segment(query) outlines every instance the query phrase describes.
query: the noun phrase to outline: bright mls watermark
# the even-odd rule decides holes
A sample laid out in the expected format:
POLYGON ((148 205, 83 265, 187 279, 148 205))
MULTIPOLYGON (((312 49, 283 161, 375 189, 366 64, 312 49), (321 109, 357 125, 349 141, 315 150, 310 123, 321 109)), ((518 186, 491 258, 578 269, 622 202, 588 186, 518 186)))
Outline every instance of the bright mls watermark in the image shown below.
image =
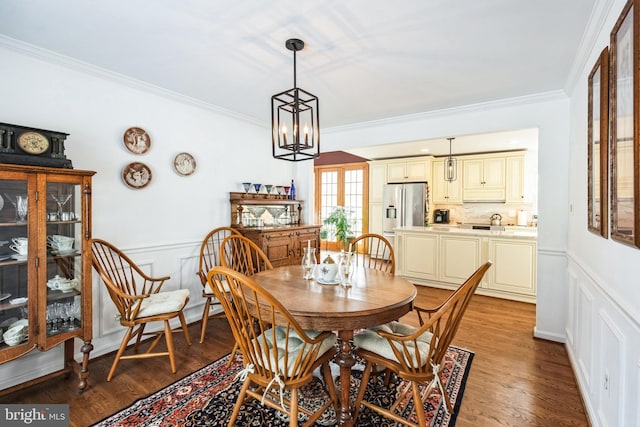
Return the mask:
POLYGON ((23 426, 69 427, 70 423, 69 414, 69 404, 0 404, 0 425, 4 427, 23 426))

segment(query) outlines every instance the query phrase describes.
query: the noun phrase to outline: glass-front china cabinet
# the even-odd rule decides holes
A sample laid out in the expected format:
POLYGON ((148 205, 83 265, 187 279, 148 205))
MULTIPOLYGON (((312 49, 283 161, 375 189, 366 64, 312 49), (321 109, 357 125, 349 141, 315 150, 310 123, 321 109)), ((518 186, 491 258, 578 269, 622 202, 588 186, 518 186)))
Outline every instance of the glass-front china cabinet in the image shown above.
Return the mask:
POLYGON ((64 344, 64 366, 61 370, 12 388, 12 390, 58 375, 78 371, 80 391, 87 387, 89 353, 92 349, 91 272, 90 244, 91 240, 91 179, 95 172, 69 169, 11 165, 2 164, 0 168, 0 332, 0 363, 7 363, 34 350, 45 351, 64 344), (79 364, 74 359, 74 344, 78 338, 83 358, 79 364))

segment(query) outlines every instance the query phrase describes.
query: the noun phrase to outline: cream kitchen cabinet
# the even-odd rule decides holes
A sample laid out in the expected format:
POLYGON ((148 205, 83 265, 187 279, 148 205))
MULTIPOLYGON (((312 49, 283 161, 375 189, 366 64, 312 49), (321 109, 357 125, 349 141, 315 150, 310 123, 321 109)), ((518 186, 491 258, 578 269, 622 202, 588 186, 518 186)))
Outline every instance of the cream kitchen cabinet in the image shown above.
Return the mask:
POLYGON ((495 156, 491 157, 483 156, 469 156, 463 160, 463 201, 491 201, 504 202, 506 199, 506 161, 504 156, 495 156))
POLYGON ((445 160, 437 160, 432 163, 432 178, 430 182, 431 186, 431 201, 435 204, 462 204, 462 185, 461 162, 456 162, 457 166, 457 178, 454 182, 449 182, 444 179, 445 160))
POLYGON ((505 158, 506 166, 506 203, 528 203, 531 201, 528 192, 528 187, 525 178, 525 156, 522 154, 520 155, 509 156, 505 158))
POLYGON ((396 255, 396 274, 406 277, 414 283, 455 290, 480 265, 488 260, 493 262, 492 268, 488 271, 476 292, 483 295, 520 301, 536 303, 536 285, 537 245, 535 232, 509 231, 500 232, 480 230, 467 230, 450 227, 409 227, 396 230, 394 247, 396 255))
POLYGON ((383 228, 384 208, 383 203, 369 203, 369 220, 368 225, 369 233, 383 234, 383 228))
POLYGON ((373 233, 382 234, 383 230, 383 193, 387 178, 387 162, 371 161, 369 164, 369 211, 368 232, 373 233))
POLYGON ((495 260, 492 268, 488 272, 488 278, 487 282, 483 287, 492 290, 503 292, 525 295, 535 296, 536 292, 536 249, 537 245, 535 241, 526 241, 510 239, 495 239, 491 238, 488 243, 488 256, 490 260, 495 260))
POLYGON ((437 280, 448 283, 461 284, 484 262, 481 251, 481 237, 452 234, 440 234, 440 248, 439 252, 440 260, 440 268, 437 280))
POLYGON ((397 268, 396 269, 396 274, 412 278, 416 278, 426 280, 438 280, 438 270, 439 236, 436 234, 431 234, 419 232, 402 232, 396 233, 394 247, 397 268))
POLYGON ((396 161, 387 163, 387 182, 390 183, 417 182, 425 182, 429 180, 431 176, 431 163, 432 157, 422 157, 409 160, 396 161))
POLYGON ((383 195, 384 187, 387 182, 387 166, 386 162, 371 161, 369 164, 369 203, 383 203, 383 195))

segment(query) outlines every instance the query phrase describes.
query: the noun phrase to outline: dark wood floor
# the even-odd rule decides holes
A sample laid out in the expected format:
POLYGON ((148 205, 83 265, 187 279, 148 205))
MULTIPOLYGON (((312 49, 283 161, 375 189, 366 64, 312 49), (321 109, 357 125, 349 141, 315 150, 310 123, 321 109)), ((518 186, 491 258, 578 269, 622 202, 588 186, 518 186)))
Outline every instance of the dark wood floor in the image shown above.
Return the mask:
MULTIPOLYGON (((532 333, 535 322, 535 305, 475 295, 453 344, 472 350, 475 355, 456 425, 460 427, 474 426, 589 426, 564 345, 532 338, 532 333)), ((158 358, 135 361, 122 361, 111 383, 105 379, 113 356, 100 357, 90 363, 90 387, 80 395, 75 393, 76 377, 54 379, 0 398, 1 403, 70 403, 71 426, 87 426, 207 364, 230 352, 233 339, 225 320, 210 320, 205 343, 199 345, 199 323, 189 326, 193 345, 187 348, 184 339, 179 333, 173 336, 178 353, 176 374, 171 374, 167 358, 158 358)), ((444 299, 450 291, 418 286, 417 305, 431 306, 444 299)), ((404 318, 408 323, 414 319, 404 318)))

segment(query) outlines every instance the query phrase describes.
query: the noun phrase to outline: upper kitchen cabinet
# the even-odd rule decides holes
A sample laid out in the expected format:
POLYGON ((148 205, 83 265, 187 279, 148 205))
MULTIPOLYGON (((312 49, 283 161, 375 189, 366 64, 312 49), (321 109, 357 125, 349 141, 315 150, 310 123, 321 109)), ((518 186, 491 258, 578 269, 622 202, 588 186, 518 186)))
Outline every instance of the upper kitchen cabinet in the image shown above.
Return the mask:
POLYGON ((387 182, 387 163, 383 161, 369 161, 369 213, 368 232, 373 233, 382 234, 383 230, 383 193, 384 187, 387 182))
POLYGON ((504 155, 499 156, 491 155, 469 156, 463 160, 463 200, 470 202, 486 202, 490 201, 497 202, 505 202, 506 198, 506 160, 504 155))
POLYGON ((432 157, 422 157, 404 160, 400 160, 387 163, 387 183, 421 182, 427 182, 431 176, 431 172, 430 174, 432 157))
POLYGON ((457 177, 459 178, 452 182, 449 182, 444 179, 445 161, 443 160, 435 160, 432 165, 432 178, 431 180, 432 202, 436 204, 460 204, 463 202, 462 197, 462 187, 461 162, 456 162, 457 168, 457 177))
POLYGON ((525 155, 523 153, 506 157, 506 203, 527 203, 531 202, 531 196, 528 183, 527 184, 525 169, 525 155))
POLYGON ((369 164, 369 203, 383 203, 383 194, 384 186, 387 182, 387 166, 386 162, 372 161, 369 164))

